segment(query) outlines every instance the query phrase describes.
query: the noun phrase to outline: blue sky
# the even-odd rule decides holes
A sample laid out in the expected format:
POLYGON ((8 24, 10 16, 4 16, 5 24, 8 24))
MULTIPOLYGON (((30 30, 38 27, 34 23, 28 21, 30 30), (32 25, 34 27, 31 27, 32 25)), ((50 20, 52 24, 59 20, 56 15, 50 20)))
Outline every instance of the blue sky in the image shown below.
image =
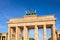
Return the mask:
MULTIPOLYGON (((47 15, 54 14, 57 19, 56 24, 56 29, 60 30, 60 0, 0 0, 0 32, 7 32, 8 30, 8 28, 7 23, 10 18, 20 18, 24 16, 25 14, 25 10, 29 10, 31 8, 35 10, 36 8, 37 14, 38 16, 47 15)), ((47 33, 50 34, 50 30, 48 28, 49 32, 47 30, 47 33)), ((41 35, 42 33, 41 32, 43 31, 41 31, 39 33, 41 37, 43 35, 41 35)), ((44 40, 40 37, 39 39, 42 40, 44 40), (40 39, 40 38, 41 38, 42 39, 40 39)), ((48 35, 47 35, 47 37, 51 37, 48 35)), ((32 31, 30 33, 34 31, 32 29, 32 31)), ((34 36, 29 36, 32 37, 34 36)), ((34 35, 33 33, 32 35, 34 35)))

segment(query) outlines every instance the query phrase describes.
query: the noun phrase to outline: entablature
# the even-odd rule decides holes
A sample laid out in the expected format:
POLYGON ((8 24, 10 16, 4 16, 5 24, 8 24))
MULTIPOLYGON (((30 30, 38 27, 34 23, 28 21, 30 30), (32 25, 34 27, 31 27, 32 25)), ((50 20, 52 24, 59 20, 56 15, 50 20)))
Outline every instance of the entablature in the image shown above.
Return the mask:
POLYGON ((56 17, 55 19, 54 15, 50 15, 44 16, 37 16, 33 15, 35 16, 29 15, 31 16, 25 16, 22 18, 14 18, 10 19, 8 23, 20 23, 31 22, 38 22, 49 21, 56 21, 56 17))

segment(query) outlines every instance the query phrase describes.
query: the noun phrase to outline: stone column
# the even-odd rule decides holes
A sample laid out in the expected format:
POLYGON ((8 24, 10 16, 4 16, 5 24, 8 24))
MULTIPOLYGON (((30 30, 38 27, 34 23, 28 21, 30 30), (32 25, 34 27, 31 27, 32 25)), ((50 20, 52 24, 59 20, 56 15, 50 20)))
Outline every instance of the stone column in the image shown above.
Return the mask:
POLYGON ((13 28, 11 28, 11 40, 14 40, 12 39, 13 37, 12 38, 13 28))
POLYGON ((44 31, 44 40, 46 40, 46 27, 45 23, 43 27, 44 31))
POLYGON ((22 40, 22 29, 20 28, 18 28, 18 35, 19 33, 18 38, 19 36, 18 40, 22 40))
POLYGON ((16 40, 18 40, 18 26, 16 26, 16 40))
POLYGON ((11 33, 10 27, 8 25, 8 40, 11 40, 10 36, 11 37, 10 33, 11 33))
POLYGON ((28 29, 25 25, 24 27, 24 40, 29 40, 28 37, 28 29))
POLYGON ((5 35, 5 40, 6 40, 6 36, 5 35))
POLYGON ((3 37, 2 35, 2 40, 4 40, 3 37))
POLYGON ((0 35, 0 40, 1 40, 1 36, 0 35))
POLYGON ((2 40, 2 36, 1 35, 1 40, 2 40))
POLYGON ((27 40, 29 40, 29 29, 27 27, 27 40))
POLYGON ((56 35, 55 24, 53 24, 52 29, 52 40, 57 40, 56 37, 56 35))
POLYGON ((36 24, 35 27, 35 40, 38 40, 38 28, 36 24))
POLYGON ((5 40, 5 38, 2 39, 5 40))

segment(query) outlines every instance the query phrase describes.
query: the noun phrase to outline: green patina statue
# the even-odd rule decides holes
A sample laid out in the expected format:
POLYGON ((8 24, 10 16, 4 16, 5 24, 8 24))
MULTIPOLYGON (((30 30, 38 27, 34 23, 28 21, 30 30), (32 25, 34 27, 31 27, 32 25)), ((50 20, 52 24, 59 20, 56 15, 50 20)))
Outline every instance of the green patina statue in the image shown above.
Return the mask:
POLYGON ((34 10, 30 11, 25 11, 26 13, 26 15, 36 15, 36 10, 32 11, 34 10))

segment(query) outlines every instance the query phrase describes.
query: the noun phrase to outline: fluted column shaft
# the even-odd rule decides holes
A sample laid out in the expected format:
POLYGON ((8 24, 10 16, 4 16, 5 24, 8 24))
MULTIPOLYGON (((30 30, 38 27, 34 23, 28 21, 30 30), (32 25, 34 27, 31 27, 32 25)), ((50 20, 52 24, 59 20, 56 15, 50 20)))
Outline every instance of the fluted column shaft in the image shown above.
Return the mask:
POLYGON ((43 27, 44 31, 44 40, 46 40, 46 27, 45 23, 43 27))
POLYGON ((5 38, 2 39, 5 40, 5 38))
POLYGON ((5 35, 5 40, 6 40, 6 36, 5 35))
POLYGON ((1 35, 1 40, 2 40, 2 36, 1 35))
POLYGON ((18 26, 16 26, 16 40, 18 40, 18 26))
POLYGON ((56 37, 56 35, 55 24, 53 24, 52 29, 52 40, 57 40, 56 37))
POLYGON ((11 40, 13 40, 12 33, 13 35, 13 29, 11 27, 11 40))
POLYGON ((20 28, 18 28, 18 35, 19 33, 18 38, 19 36, 18 40, 22 40, 22 29, 20 28))
POLYGON ((38 40, 38 28, 36 24, 35 27, 35 40, 38 40))
POLYGON ((25 25, 24 27, 24 40, 29 40, 28 37, 28 29, 25 25))
POLYGON ((8 29, 8 40, 11 40, 11 31, 9 26, 8 29))

